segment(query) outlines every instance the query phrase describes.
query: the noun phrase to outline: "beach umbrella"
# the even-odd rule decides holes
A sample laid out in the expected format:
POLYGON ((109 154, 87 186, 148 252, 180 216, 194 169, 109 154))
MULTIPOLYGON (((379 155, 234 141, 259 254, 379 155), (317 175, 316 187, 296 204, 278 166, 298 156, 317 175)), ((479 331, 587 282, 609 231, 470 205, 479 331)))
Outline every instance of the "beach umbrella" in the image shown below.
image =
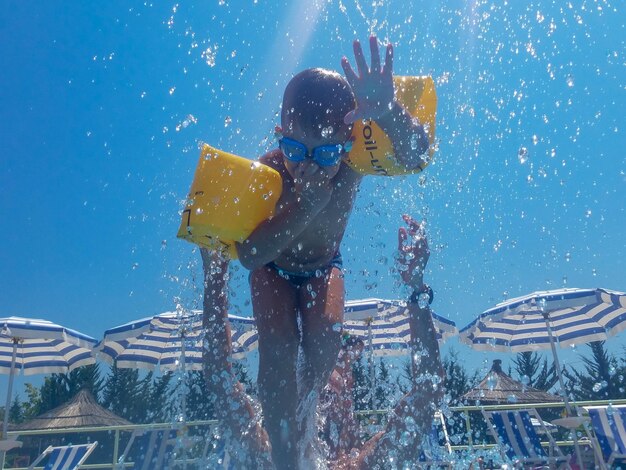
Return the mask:
POLYGON ((610 336, 626 329, 626 293, 598 288, 596 289, 562 289, 537 292, 503 302, 486 311, 460 331, 460 341, 478 350, 522 352, 551 348, 562 391, 564 387, 556 346, 566 347, 572 345, 587 342, 605 340, 610 336))
MULTIPOLYGON (((2 432, 2 438, 6 437, 14 376, 21 372, 26 375, 46 373, 67 373, 77 367, 96 363, 91 351, 97 342, 95 339, 71 329, 56 324, 46 320, 17 317, 0 318, 0 373, 9 375, 8 386, 2 432)), ((0 459, 4 462, 4 453, 0 459)))
MULTIPOLYGON (((101 358, 110 363, 115 362, 119 368, 142 368, 152 370, 158 367, 161 371, 183 370, 202 370, 202 345, 204 334, 202 326, 202 309, 178 312, 167 312, 137 320, 105 331, 103 340, 97 345, 96 350, 101 358)), ((258 336, 253 318, 228 315, 231 328, 233 350, 232 355, 234 359, 240 359, 258 346, 258 336)))
MULTIPOLYGON (((409 318, 405 301, 372 298, 366 299, 345 302, 343 330, 352 336, 361 338, 367 346, 369 356, 370 386, 370 398, 374 407, 375 370, 373 364, 374 356, 394 356, 410 354, 410 335, 409 318)), ((431 312, 438 340, 442 342, 458 333, 454 322, 431 312)))
MULTIPOLYGON (((486 311, 460 331, 460 341, 478 350, 522 352, 551 348, 561 389, 565 389, 556 346, 566 347, 580 343, 603 340, 626 329, 626 294, 601 288, 594 289, 562 289, 537 292, 503 302, 486 311)), ((567 415, 571 416, 572 412, 568 398, 564 393, 564 399, 567 415)))
MULTIPOLYGON (((108 362, 114 362, 121 368, 143 368, 152 370, 158 367, 163 371, 180 370, 184 378, 186 370, 202 370, 203 366, 202 356, 203 350, 204 330, 202 326, 203 310, 183 310, 172 312, 167 312, 137 320, 105 331, 104 338, 96 347, 100 357, 108 362)), ((241 359, 248 352, 256 348, 258 344, 258 336, 253 318, 228 315, 231 328, 232 354, 233 359, 241 359)), ((183 391, 181 403, 183 422, 186 414, 186 397, 183 391)))
MULTIPOLYGON (((373 356, 394 356, 408 354, 410 350, 409 343, 410 339, 409 318, 405 301, 371 298, 367 299, 349 301, 345 303, 343 329, 353 336, 361 338, 368 346, 373 356)), ((454 322, 432 312, 434 324, 438 340, 442 342, 458 333, 454 322)))

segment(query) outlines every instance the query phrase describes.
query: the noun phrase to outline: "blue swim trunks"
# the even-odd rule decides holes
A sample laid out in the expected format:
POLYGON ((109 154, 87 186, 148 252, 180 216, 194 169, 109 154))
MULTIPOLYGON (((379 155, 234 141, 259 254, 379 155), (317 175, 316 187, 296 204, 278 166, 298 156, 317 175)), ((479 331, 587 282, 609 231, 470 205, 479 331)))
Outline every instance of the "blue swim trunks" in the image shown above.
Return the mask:
POLYGON ((341 254, 338 251, 336 254, 326 266, 314 271, 293 272, 280 268, 273 262, 268 263, 266 266, 273 269, 282 277, 289 281, 294 287, 298 288, 308 281, 313 278, 318 278, 326 276, 332 268, 338 268, 343 272, 343 263, 341 254))

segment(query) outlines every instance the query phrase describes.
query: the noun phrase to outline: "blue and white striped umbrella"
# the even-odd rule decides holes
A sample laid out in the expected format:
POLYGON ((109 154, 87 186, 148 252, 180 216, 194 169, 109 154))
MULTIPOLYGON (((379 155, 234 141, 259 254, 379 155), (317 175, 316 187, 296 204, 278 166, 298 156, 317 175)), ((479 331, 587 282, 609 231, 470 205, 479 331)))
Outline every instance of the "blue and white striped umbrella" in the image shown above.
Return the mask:
POLYGON ((45 373, 66 373, 77 367, 96 363, 91 351, 97 342, 94 338, 45 320, 16 317, 0 318, 0 373, 9 374, 20 371, 25 375, 29 375, 45 373))
MULTIPOLYGON (((410 337, 409 318, 406 312, 406 302, 397 300, 387 300, 372 298, 345 302, 345 306, 343 327, 349 334, 361 338, 367 346, 371 338, 372 349, 375 356, 391 356, 408 354, 410 337)), ((432 313, 438 341, 442 342, 458 333, 454 322, 436 314, 432 313)))
MULTIPOLYGON (((77 367, 96 363, 92 351, 97 342, 94 338, 56 324, 46 320, 17 317, 0 318, 0 373, 9 374, 8 389, 5 409, 9 409, 14 376, 21 371, 26 375, 45 373, 67 373, 77 367)), ((3 436, 6 435, 8 413, 6 413, 3 425, 3 436)))
POLYGON ((587 342, 603 340, 626 329, 626 294, 619 292, 598 288, 596 289, 563 289, 537 292, 501 303, 483 313, 475 320, 460 331, 460 341, 478 350, 519 352, 551 348, 551 339, 562 347, 587 342))
MULTIPOLYGON (((96 348, 102 358, 110 363, 115 360, 119 368, 143 368, 152 370, 157 367, 165 371, 175 370, 179 367, 194 370, 202 370, 202 348, 203 334, 201 309, 182 312, 167 312, 128 323, 105 331, 104 338, 96 348)), ((229 315, 232 336, 233 358, 240 359, 258 346, 256 327, 252 318, 229 315)))
MULTIPOLYGON (((626 293, 597 288, 595 289, 562 289, 537 292, 501 303, 483 313, 475 320, 460 331, 460 340, 478 350, 521 352, 550 348, 552 352, 561 390, 566 390, 556 347, 557 343, 562 347, 575 344, 603 340, 626 329, 626 293)), ((563 394, 567 417, 572 415, 573 411, 567 394, 563 394)), ((580 462, 580 452, 576 434, 574 434, 575 451, 580 462)), ((588 437, 593 442, 590 432, 585 428, 588 437)))

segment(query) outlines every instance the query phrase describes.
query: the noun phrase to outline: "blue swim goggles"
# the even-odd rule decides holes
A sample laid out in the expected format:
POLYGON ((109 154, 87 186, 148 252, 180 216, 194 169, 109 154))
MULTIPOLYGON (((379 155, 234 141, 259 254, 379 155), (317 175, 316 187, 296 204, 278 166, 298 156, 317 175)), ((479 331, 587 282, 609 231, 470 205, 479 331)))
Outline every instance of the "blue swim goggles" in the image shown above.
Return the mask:
POLYGON ((288 160, 296 163, 304 161, 308 158, 310 158, 321 167, 331 167, 337 165, 340 161, 343 155, 351 150, 352 145, 352 141, 348 141, 343 144, 323 145, 314 148, 310 154, 306 146, 300 142, 283 136, 280 132, 276 132, 276 136, 280 149, 288 160))

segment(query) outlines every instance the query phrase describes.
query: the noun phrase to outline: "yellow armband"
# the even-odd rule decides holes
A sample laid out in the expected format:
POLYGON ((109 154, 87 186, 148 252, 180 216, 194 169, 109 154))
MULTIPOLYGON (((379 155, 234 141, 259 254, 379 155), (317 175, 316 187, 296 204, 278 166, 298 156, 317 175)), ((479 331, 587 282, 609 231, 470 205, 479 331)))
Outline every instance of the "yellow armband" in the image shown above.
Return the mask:
POLYGON ((237 258, 235 243, 244 241, 260 223, 273 215, 276 204, 282 192, 282 178, 276 170, 259 162, 246 159, 214 148, 205 144, 202 149, 200 157, 177 236, 203 247, 227 251, 232 260, 237 258))
MULTIPOLYGON (((427 162, 413 169, 407 169, 396 161, 392 144, 390 140, 382 129, 373 120, 364 121, 358 121, 354 123, 353 132, 354 142, 350 151, 344 161, 357 172, 368 175, 381 175, 390 176, 417 173, 426 168, 427 162)), ((437 98, 433 79, 429 76, 417 77, 408 76, 404 77, 393 77, 396 90, 396 99, 408 110, 412 117, 417 118, 424 128, 429 140, 429 158, 434 154, 435 123, 437 98)))

